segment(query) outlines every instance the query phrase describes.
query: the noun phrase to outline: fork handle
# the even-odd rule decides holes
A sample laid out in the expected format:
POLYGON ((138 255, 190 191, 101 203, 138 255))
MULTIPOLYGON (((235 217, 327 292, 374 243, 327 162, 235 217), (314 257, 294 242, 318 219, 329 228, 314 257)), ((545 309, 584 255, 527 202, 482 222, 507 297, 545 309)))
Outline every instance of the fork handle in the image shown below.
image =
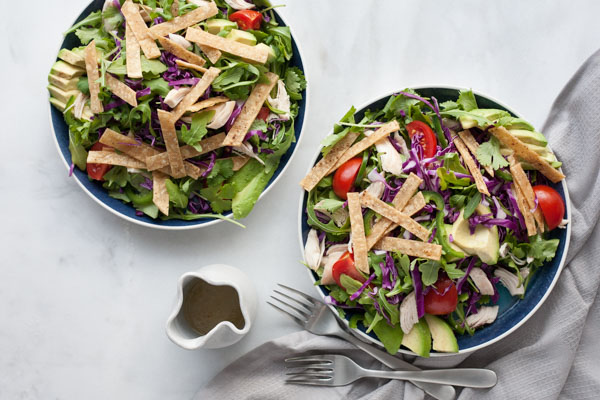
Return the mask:
POLYGON ((495 386, 497 382, 497 376, 494 371, 487 369, 464 368, 460 369, 455 369, 424 370, 420 371, 389 371, 365 370, 365 377, 370 377, 407 380, 422 382, 433 384, 452 385, 464 387, 479 388, 489 388, 495 386))
MULTIPOLYGON (((390 368, 395 369, 408 370, 422 372, 419 368, 399 358, 393 356, 368 344, 363 342, 344 330, 341 329, 336 332, 337 336, 351 343, 356 347, 368 354, 390 368)), ((409 379, 413 384, 421 389, 431 396, 439 400, 454 400, 456 394, 455 389, 451 386, 443 384, 432 383, 421 381, 414 381, 409 379)))

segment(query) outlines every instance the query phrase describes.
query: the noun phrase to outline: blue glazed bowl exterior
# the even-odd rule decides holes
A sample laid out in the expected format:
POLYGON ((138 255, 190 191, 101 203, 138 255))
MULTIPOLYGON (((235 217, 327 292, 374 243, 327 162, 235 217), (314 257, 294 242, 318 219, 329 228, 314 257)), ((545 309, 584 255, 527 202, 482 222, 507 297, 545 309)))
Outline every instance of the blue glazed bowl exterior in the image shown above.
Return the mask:
MULTIPOLYGON (((167 220, 153 219, 147 216, 137 216, 133 207, 118 200, 110 197, 100 182, 90 180, 85 172, 75 168, 72 176, 88 195, 106 209, 123 218, 140 225, 159 229, 176 230, 192 229, 209 226, 223 220, 212 218, 205 218, 192 221, 176 220, 167 220)), ((281 158, 279 166, 263 192, 261 198, 276 182, 286 169, 293 156, 301 138, 307 105, 308 89, 302 93, 303 98, 299 103, 298 115, 294 123, 296 141, 291 145, 286 154, 281 158)), ((69 144, 68 127, 64 120, 62 113, 57 109, 49 104, 51 124, 58 149, 68 168, 71 164, 71 155, 68 148, 69 144)), ((102 9, 105 0, 93 0, 79 16, 74 23, 79 22, 92 12, 102 9)), ((293 56, 291 64, 305 72, 299 49, 292 34, 292 40, 293 56)), ((79 39, 72 33, 64 38, 60 48, 72 48, 80 45, 79 39)), ((278 13, 273 9, 277 22, 281 25, 287 25, 278 13)), ((232 212, 224 215, 232 218, 232 212)))
MULTIPOLYGON (((500 298, 498 303, 499 307, 498 317, 495 322, 476 331, 474 335, 457 335, 459 353, 467 353, 480 349, 493 343, 508 335, 530 318, 541 305, 550 293, 556 282, 564 265, 568 248, 571 230, 571 225, 567 224, 567 229, 556 229, 550 232, 550 238, 559 238, 560 242, 554 259, 543 266, 538 270, 530 281, 524 299, 520 300, 514 299, 503 286, 499 285, 500 298)), ((415 90, 424 97, 435 97, 440 102, 457 99, 459 88, 447 87, 416 87, 415 90)), ((299 225, 300 243, 302 251, 310 228, 307 222, 306 213, 307 192, 303 191, 301 195, 299 214, 299 225)), ((515 116, 519 116, 512 110, 490 97, 475 93, 478 105, 482 108, 493 108, 505 110, 515 116)), ((391 93, 359 109, 355 115, 359 121, 368 109, 374 110, 383 108, 391 93)), ((552 186, 560 193, 566 205, 566 213, 565 218, 570 218, 571 210, 570 201, 565 180, 552 186)), ((366 328, 359 323, 357 334, 381 346, 380 342, 373 333, 365 333, 366 328)), ((317 291, 323 298, 329 294, 327 289, 323 286, 317 286, 317 291)), ((343 322, 347 325, 353 313, 346 309, 346 318, 343 322)), ((307 269, 314 283, 319 277, 312 271, 307 269)), ((438 353, 432 352, 431 356, 447 356, 455 353, 438 353)), ((417 355, 403 347, 400 352, 406 354, 417 355)), ((311 166, 319 160, 320 154, 320 149, 311 166)), ((330 306, 336 315, 335 306, 330 306)))

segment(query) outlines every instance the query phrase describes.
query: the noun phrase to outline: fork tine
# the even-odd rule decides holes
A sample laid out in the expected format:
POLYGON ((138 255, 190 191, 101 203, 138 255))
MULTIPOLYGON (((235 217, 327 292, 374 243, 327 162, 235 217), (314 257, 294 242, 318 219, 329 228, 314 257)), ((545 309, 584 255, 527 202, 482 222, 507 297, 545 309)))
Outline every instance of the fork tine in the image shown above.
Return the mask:
MULTIPOLYGON (((331 375, 318 373, 307 373, 305 374, 297 374, 297 378, 301 378, 313 380, 317 380, 326 381, 334 379, 331 375)), ((295 378, 290 378, 287 380, 292 380, 295 378)))
POLYGON ((295 293, 310 302, 314 305, 316 305, 320 303, 320 301, 315 298, 300 291, 291 287, 278 283, 277 284, 277 285, 283 288, 295 293))
POLYGON ((306 355, 308 356, 304 356, 290 357, 283 360, 287 363, 300 362, 321 362, 327 364, 332 364, 333 360, 330 356, 326 355, 306 355))
MULTIPOLYGON (((291 376, 303 376, 309 374, 318 374, 320 373, 329 375, 333 374, 333 369, 331 368, 317 367, 311 366, 311 367, 296 371, 286 373, 286 375, 291 376)), ((294 367, 297 368, 299 367, 294 367)))
POLYGON ((312 312, 314 306, 311 302, 311 304, 307 304, 306 302, 299 300, 280 291, 274 288, 273 292, 278 294, 290 300, 291 300, 302 307, 308 311, 306 312, 312 312))
POLYGON ((291 309, 302 316, 303 318, 307 319, 309 318, 311 313, 301 309, 286 302, 272 295, 269 297, 274 300, 291 309))
POLYGON ((285 383, 296 384, 304 385, 325 386, 334 386, 328 381, 317 381, 307 380, 301 379, 303 380, 297 379, 289 379, 285 381, 285 383))
POLYGON ((279 311, 283 313, 287 316, 291 318, 297 323, 302 326, 306 325, 306 320, 303 320, 299 318, 290 312, 274 304, 269 301, 267 301, 267 303, 279 311))

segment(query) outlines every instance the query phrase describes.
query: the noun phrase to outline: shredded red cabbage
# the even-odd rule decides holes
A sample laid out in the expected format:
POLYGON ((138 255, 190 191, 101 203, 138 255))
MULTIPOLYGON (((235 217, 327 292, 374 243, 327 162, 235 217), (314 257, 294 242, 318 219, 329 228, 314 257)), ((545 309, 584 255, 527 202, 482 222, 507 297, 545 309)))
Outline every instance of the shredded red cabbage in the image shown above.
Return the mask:
POLYGON ((418 270, 418 266, 415 265, 410 271, 416 298, 417 311, 417 315, 419 319, 423 317, 425 313, 424 306, 424 301, 423 288, 422 284, 420 271, 418 270))
POLYGON ((366 287, 368 287, 371 282, 375 279, 376 275, 374 272, 362 285, 357 291, 350 296, 350 300, 355 300, 360 297, 360 296, 366 287))
POLYGON ((229 119, 225 125, 225 131, 229 133, 229 131, 233 125, 238 115, 240 114, 244 104, 243 102, 238 102, 240 103, 237 103, 235 108, 231 114, 229 118, 229 119))

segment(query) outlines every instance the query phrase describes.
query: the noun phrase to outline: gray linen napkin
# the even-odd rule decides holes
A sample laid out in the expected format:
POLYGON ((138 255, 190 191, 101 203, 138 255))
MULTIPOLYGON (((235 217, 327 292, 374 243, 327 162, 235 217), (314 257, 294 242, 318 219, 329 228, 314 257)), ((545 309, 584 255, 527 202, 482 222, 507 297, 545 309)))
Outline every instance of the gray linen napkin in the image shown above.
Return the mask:
MULTIPOLYGON (((495 370, 500 378, 498 384, 490 390, 463 389, 458 399, 597 399, 600 394, 600 342, 597 337, 600 327, 600 298, 596 297, 600 284, 600 156, 600 52, 596 52, 580 69, 563 90, 555 102, 543 130, 559 159, 563 161, 572 203, 572 237, 567 259, 567 265, 551 295, 533 317, 508 337, 467 357, 451 357, 441 360, 419 360, 418 365, 485 367, 495 370)), ((339 339, 315 336, 305 332, 297 332, 267 343, 250 352, 226 368, 196 394, 196 399, 327 399, 423 399, 424 393, 412 385, 398 381, 362 380, 350 386, 335 388, 320 388, 284 384, 283 358, 298 353, 325 351, 349 355, 362 365, 371 368, 381 368, 381 364, 339 339)))

